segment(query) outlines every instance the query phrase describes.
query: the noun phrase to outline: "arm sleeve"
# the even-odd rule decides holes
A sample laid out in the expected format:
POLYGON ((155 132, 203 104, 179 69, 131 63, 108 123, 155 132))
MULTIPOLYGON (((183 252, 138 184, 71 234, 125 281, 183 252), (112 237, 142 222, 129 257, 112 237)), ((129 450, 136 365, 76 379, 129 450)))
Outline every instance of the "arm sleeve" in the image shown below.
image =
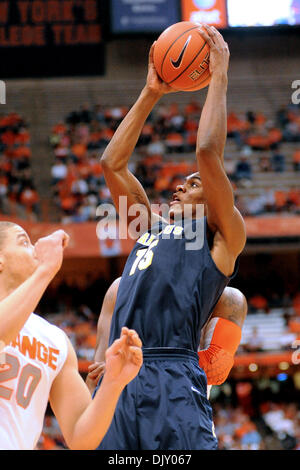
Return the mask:
POLYGON ((218 317, 213 317, 208 323, 205 329, 203 339, 203 345, 204 349, 198 352, 199 360, 199 365, 204 371, 206 373, 208 385, 220 385, 226 380, 234 363, 234 356, 241 340, 241 328, 234 323, 226 319, 218 317))

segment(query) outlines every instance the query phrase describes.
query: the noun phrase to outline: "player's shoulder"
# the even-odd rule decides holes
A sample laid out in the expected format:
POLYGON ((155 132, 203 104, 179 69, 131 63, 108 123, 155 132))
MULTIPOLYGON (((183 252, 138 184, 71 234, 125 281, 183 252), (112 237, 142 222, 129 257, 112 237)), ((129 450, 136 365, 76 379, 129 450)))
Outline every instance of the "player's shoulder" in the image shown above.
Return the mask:
POLYGON ((53 327, 57 329, 61 329, 55 325, 39 315, 33 312, 28 319, 31 324, 40 325, 44 327, 53 327))
POLYGON ((37 330, 50 337, 57 338, 62 338, 65 340, 67 337, 66 333, 60 328, 56 325, 52 323, 51 323, 47 320, 39 315, 32 313, 29 318, 27 323, 26 324, 27 327, 30 328, 37 330))

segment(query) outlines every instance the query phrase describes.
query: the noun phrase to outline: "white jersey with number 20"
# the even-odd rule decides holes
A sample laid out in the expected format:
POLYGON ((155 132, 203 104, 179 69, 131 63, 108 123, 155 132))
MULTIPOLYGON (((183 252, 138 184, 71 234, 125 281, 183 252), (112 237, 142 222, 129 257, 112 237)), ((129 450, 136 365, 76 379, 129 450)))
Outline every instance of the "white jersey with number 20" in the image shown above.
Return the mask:
POLYGON ((32 313, 15 340, 5 347, 0 354, 0 450, 29 450, 34 449, 42 431, 44 419, 50 391, 53 381, 61 369, 66 359, 68 347, 66 334, 60 329, 37 315, 32 313))

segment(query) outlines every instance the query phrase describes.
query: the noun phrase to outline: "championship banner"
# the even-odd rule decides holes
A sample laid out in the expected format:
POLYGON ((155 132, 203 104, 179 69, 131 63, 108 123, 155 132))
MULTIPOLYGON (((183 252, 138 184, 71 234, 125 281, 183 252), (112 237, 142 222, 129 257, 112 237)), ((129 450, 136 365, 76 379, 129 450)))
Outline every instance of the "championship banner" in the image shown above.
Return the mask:
POLYGON ((104 0, 35 0, 0 0, 0 37, 1 57, 0 78, 19 77, 33 77, 70 75, 103 74, 104 70, 102 35, 103 16, 101 7, 104 0))

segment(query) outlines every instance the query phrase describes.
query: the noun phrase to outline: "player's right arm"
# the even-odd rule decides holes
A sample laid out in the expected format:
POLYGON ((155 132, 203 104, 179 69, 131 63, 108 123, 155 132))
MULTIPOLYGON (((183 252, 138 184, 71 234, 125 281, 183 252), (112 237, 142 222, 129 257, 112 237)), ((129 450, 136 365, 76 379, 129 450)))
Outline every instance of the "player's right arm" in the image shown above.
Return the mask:
POLYGON ((0 341, 7 345, 14 340, 26 322, 31 313, 34 311, 44 292, 60 268, 63 260, 63 249, 68 245, 69 236, 62 230, 58 230, 49 236, 39 239, 35 246, 35 253, 37 260, 37 268, 29 278, 19 286, 10 294, 0 302, 0 341))
POLYGON ((101 163, 103 170, 106 183, 110 191, 115 206, 121 218, 126 218, 127 226, 137 215, 120 214, 120 196, 127 196, 127 211, 133 204, 138 204, 142 205, 141 212, 143 227, 146 231, 157 216, 152 213, 149 200, 144 189, 139 181, 130 171, 128 167, 128 163, 136 145, 147 118, 155 105, 164 94, 175 91, 159 79, 153 63, 153 57, 154 45, 152 45, 149 53, 148 72, 146 84, 138 98, 117 129, 105 150, 101 158, 101 163))
POLYGON ((107 291, 104 297, 98 321, 97 328, 96 348, 95 349, 94 362, 89 366, 88 370, 89 372, 86 379, 86 383, 91 393, 93 393, 99 379, 103 375, 105 368, 105 353, 108 347, 109 341, 110 326, 117 296, 118 289, 121 278, 117 278, 111 285, 107 291))
POLYGON ((220 271, 228 277, 233 273, 236 260, 244 248, 246 241, 246 235, 245 224, 241 215, 234 204, 234 196, 232 186, 226 174, 223 163, 223 158, 227 132, 227 106, 226 101, 228 77, 227 73, 229 61, 229 49, 221 34, 213 27, 207 25, 199 30, 199 33, 210 46, 210 66, 211 78, 206 98, 200 118, 197 136, 196 156, 207 208, 207 222, 211 232, 214 236, 214 241, 211 253, 214 260, 220 271))

